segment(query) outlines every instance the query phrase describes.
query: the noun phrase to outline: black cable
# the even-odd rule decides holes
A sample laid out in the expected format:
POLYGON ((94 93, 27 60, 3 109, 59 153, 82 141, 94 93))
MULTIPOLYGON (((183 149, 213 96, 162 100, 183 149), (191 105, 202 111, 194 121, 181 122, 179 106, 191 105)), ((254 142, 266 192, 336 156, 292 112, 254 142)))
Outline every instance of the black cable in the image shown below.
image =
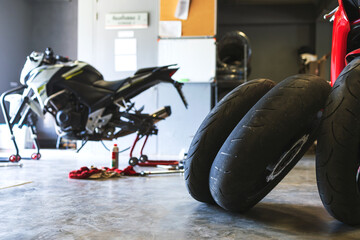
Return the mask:
POLYGON ((109 147, 108 149, 107 147, 101 139, 101 142, 104 147, 107 151, 110 151, 109 147))
MULTIPOLYGON (((102 140, 101 141, 101 142, 105 149, 110 152, 110 149, 106 146, 102 140)), ((118 152, 120 153, 124 152, 130 149, 132 147, 128 147, 124 149, 118 152)))
POLYGON ((82 141, 82 145, 81 146, 76 152, 77 153, 81 152, 80 151, 85 145, 88 141, 89 140, 84 140, 86 141, 82 141))
POLYGON ((130 149, 132 147, 127 147, 129 148, 126 148, 118 152, 120 153, 124 152, 130 149))

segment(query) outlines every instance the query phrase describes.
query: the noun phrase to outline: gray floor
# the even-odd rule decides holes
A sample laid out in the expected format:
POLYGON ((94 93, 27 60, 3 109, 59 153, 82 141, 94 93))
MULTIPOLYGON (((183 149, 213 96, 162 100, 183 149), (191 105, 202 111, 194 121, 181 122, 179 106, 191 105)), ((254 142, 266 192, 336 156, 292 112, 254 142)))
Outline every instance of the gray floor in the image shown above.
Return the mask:
MULTIPOLYGON (((23 161, 23 167, 0 167, 0 239, 202 239, 206 238, 215 239, 360 239, 360 229, 352 228, 338 222, 328 215, 321 203, 317 191, 314 170, 314 157, 307 157, 300 161, 294 170, 260 203, 245 215, 231 213, 214 206, 210 206, 193 200, 187 192, 183 178, 181 174, 143 177, 127 177, 103 180, 75 180, 67 178, 70 171, 86 165, 106 166, 109 162, 107 156, 87 155, 85 150, 78 155, 71 151, 43 150, 41 161, 23 161)), ((122 159, 123 167, 127 160, 122 159)))

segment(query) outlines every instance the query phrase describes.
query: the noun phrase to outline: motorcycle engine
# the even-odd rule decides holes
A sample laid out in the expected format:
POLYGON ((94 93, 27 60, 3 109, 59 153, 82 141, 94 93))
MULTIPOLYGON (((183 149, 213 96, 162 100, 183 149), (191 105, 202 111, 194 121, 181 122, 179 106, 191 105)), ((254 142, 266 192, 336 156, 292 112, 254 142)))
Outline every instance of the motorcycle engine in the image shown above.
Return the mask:
POLYGON ((83 135, 85 131, 85 127, 88 113, 87 115, 88 110, 87 107, 78 102, 74 96, 67 91, 52 98, 49 101, 47 105, 47 110, 55 117, 58 133, 63 137, 71 139, 82 139, 83 135))
POLYGON ((70 130, 80 130, 82 126, 81 125, 81 113, 74 111, 74 108, 68 108, 70 109, 66 109, 58 111, 56 115, 56 121, 63 131, 70 130))

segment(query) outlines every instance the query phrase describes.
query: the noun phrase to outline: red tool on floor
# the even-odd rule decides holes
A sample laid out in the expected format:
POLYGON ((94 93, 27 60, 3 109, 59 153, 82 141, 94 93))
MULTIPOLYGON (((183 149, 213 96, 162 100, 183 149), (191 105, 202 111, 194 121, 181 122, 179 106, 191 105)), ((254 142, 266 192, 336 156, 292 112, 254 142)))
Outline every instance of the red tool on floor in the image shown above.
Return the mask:
POLYGON ((107 168, 105 167, 101 169, 95 167, 91 167, 90 169, 87 167, 82 167, 78 170, 71 171, 69 174, 69 178, 76 179, 92 179, 107 178, 125 176, 136 176, 140 175, 139 173, 134 170, 132 166, 129 166, 122 170, 121 170, 117 168, 107 168))
POLYGON ((178 173, 182 173, 185 171, 182 169, 178 170, 180 169, 161 171, 146 171, 136 172, 134 168, 131 166, 129 166, 122 170, 121 170, 117 168, 107 168, 105 167, 101 169, 95 167, 91 167, 90 169, 87 167, 82 167, 78 170, 71 171, 69 174, 69 178, 76 179, 100 179, 117 177, 126 176, 140 176, 157 175, 178 173))
POLYGON ((129 165, 132 166, 137 166, 135 165, 143 166, 154 167, 160 165, 179 165, 179 161, 175 160, 148 160, 148 156, 143 154, 143 151, 149 137, 149 135, 144 135, 137 134, 137 135, 133 144, 131 148, 130 153, 129 165), (140 139, 144 137, 145 136, 145 139, 141 148, 140 153, 140 157, 138 158, 133 156, 133 152, 136 145, 140 139))

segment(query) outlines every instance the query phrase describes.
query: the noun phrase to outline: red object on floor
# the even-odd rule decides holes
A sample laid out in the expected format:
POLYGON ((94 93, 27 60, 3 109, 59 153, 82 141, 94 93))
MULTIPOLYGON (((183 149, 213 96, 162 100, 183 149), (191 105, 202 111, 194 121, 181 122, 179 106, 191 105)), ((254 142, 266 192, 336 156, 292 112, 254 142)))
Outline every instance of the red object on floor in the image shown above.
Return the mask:
POLYGON ((105 169, 107 171, 114 171, 120 174, 127 176, 136 176, 141 174, 137 172, 136 172, 133 167, 134 166, 130 166, 126 167, 126 168, 122 170, 115 168, 109 168, 105 167, 102 169, 105 169))
POLYGON ((78 179, 84 179, 88 178, 93 174, 101 172, 102 171, 96 168, 90 169, 86 167, 82 167, 78 170, 75 170, 70 172, 69 174, 69 178, 78 179))
POLYGON ((137 172, 133 169, 133 166, 130 166, 126 167, 123 171, 124 175, 127 176, 137 176, 141 174, 137 172))
POLYGON ((115 168, 108 168, 104 167, 103 169, 93 168, 89 169, 88 167, 82 167, 78 170, 71 171, 69 174, 69 178, 76 179, 86 179, 91 177, 91 175, 100 173, 104 171, 107 172, 114 172, 118 173, 122 175, 129 176, 136 176, 140 175, 139 173, 134 170, 132 166, 129 166, 122 170, 115 168))

